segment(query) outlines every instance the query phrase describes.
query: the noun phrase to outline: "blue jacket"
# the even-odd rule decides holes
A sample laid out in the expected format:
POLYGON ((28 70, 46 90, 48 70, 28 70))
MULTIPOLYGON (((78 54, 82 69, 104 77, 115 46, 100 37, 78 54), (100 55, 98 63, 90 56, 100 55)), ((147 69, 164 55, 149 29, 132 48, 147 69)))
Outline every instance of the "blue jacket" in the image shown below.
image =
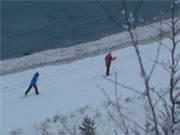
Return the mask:
POLYGON ((35 74, 32 79, 31 81, 31 85, 36 85, 38 79, 38 75, 36 74, 35 74))

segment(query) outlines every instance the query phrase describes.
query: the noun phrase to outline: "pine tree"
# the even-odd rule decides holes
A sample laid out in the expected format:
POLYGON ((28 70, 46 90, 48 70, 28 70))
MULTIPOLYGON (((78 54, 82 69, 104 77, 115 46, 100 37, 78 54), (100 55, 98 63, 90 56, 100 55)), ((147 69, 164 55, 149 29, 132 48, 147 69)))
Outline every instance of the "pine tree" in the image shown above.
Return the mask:
POLYGON ((81 135, 95 135, 96 133, 95 129, 96 130, 95 124, 96 124, 94 120, 93 120, 87 116, 84 118, 83 119, 82 124, 83 125, 79 126, 79 130, 81 131, 81 135))

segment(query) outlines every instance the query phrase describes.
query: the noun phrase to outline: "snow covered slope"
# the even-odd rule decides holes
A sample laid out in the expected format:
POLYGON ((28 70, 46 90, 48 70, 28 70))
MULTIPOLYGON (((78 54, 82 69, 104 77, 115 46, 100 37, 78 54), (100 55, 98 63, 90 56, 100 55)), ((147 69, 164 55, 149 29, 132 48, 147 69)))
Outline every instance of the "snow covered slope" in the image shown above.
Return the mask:
MULTIPOLYGON (((95 108, 101 107, 104 100, 105 100, 104 96, 102 92, 96 85, 103 87, 109 95, 113 96, 114 95, 112 82, 106 79, 114 80, 114 76, 115 70, 118 74, 118 82, 131 86, 139 90, 140 93, 143 92, 143 85, 141 80, 136 56, 134 51, 132 47, 128 47, 111 53, 118 58, 112 63, 111 74, 108 78, 104 78, 105 70, 104 62, 104 58, 105 54, 94 57, 88 58, 64 65, 50 65, 43 67, 31 69, 26 71, 8 75, 0 76, 1 80, 1 98, 2 105, 1 109, 2 117, 1 116, 2 124, 2 135, 8 135, 9 132, 14 129, 17 128, 29 129, 33 124, 41 121, 48 117, 52 117, 57 114, 64 114, 78 109, 88 104, 95 108), (36 96, 34 90, 31 91, 28 97, 21 99, 19 98, 23 95, 29 84, 32 76, 37 70, 40 74, 38 85, 40 95, 36 96)), ((158 45, 158 43, 152 43, 145 46, 140 46, 140 50, 141 50, 146 69, 149 70, 152 62, 149 58, 154 59, 158 45)), ((153 77, 153 84, 162 87, 167 87, 167 79, 168 73, 158 66, 156 71, 153 77)), ((128 97, 137 101, 138 97, 138 93, 120 87, 119 92, 124 100, 128 97)), ((162 47, 160 54, 160 59, 167 61, 169 57, 169 55, 166 48, 162 47)), ((180 45, 179 45, 176 53, 180 53, 180 45)), ((140 110, 136 109, 136 114, 140 114, 140 110)), ((168 40, 163 40, 168 44, 171 42, 168 40)), ((134 119, 133 114, 131 119, 134 119)))

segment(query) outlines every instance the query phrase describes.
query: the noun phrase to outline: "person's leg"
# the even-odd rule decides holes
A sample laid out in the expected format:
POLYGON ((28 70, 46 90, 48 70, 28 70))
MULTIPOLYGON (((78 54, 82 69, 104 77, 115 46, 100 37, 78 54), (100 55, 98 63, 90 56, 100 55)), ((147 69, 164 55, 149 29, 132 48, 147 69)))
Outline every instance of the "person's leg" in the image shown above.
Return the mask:
POLYGON ((106 74, 108 77, 110 69, 110 65, 105 66, 107 67, 106 70, 106 74))
POLYGON ((27 95, 31 89, 32 87, 32 85, 30 85, 25 93, 25 95, 27 95))
POLYGON ((34 85, 35 91, 37 96, 38 95, 39 95, 38 89, 36 85, 34 85))

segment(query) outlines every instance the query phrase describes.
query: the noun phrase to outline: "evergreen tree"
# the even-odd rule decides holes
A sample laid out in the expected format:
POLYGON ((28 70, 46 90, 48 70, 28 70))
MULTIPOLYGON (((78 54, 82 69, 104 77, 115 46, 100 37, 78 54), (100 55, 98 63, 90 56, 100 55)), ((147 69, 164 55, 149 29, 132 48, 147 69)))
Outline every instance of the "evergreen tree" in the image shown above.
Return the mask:
POLYGON ((79 126, 79 130, 81 131, 81 135, 95 135, 96 133, 95 129, 96 130, 95 124, 96 124, 94 120, 93 120, 87 116, 84 118, 83 119, 82 124, 83 125, 79 126))

